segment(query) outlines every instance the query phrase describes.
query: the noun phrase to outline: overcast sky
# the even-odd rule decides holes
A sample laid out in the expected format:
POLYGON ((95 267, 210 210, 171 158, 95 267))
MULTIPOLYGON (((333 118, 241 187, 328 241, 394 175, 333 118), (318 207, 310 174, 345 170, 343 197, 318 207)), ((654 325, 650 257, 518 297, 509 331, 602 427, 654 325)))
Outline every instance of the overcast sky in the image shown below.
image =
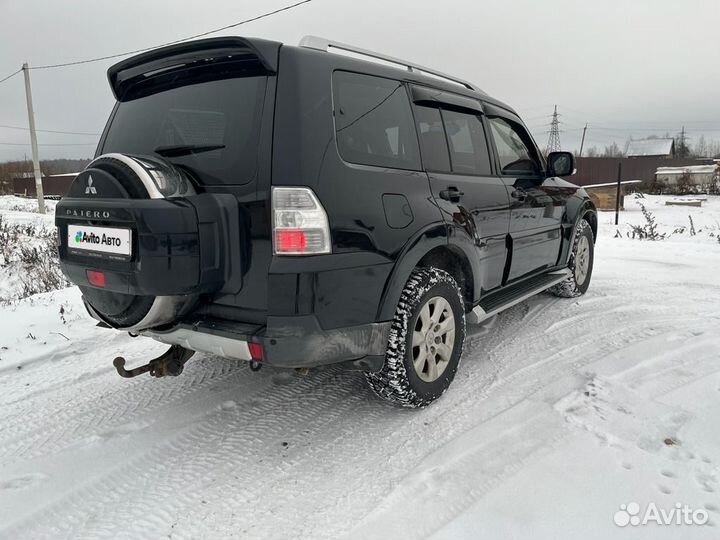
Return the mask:
MULTIPOLYGON (((622 146, 630 134, 639 139, 652 134, 677 133, 684 124, 693 143, 701 134, 720 141, 720 0, 315 0, 296 9, 234 29, 234 34, 268 38, 295 45, 306 34, 319 35, 404 58, 471 80, 490 94, 511 104, 521 113, 542 147, 547 143, 546 131, 553 105, 557 103, 563 121, 561 139, 564 150, 578 149, 583 124, 589 122, 587 146, 603 146, 615 140, 622 146)), ((235 22, 295 2, 291 0, 162 0, 62 0, 0 0, 0 79, 18 69, 25 60, 32 66, 77 60, 151 46, 235 22)), ((105 76, 106 69, 118 60, 31 72, 37 129, 100 133, 114 103, 105 76)), ((91 156, 98 137, 39 133, 41 158, 91 156), (53 143, 84 146, 48 146, 53 143)), ((24 127, 27 121, 22 74, 0 85, 0 124, 24 127)), ((0 145, 0 160, 30 156, 28 131, 0 128, 0 143, 20 143, 28 146, 0 145)))

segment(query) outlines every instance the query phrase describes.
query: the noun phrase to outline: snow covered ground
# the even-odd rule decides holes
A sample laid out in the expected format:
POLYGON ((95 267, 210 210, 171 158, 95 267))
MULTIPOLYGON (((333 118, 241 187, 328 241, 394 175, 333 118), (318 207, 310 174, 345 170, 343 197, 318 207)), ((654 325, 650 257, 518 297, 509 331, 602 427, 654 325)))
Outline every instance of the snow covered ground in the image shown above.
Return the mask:
MULTIPOLYGON (((661 196, 644 200, 666 234, 689 226, 689 213, 699 234, 679 232, 660 242, 631 240, 623 236, 644 218, 630 196, 619 228, 612 225, 612 214, 602 214, 593 281, 587 295, 571 301, 540 295, 470 330, 464 360, 449 392, 433 406, 417 412, 392 408, 371 396, 360 374, 330 369, 303 375, 266 368, 254 374, 244 364, 197 354, 179 378, 122 380, 112 369, 111 359, 123 353, 133 365, 164 348, 155 342, 93 327, 74 288, 34 296, 0 308, 0 538, 162 538, 455 539, 712 539, 720 537, 720 425, 720 199, 712 196, 702 208, 665 207, 661 196), (694 513, 696 524, 658 524, 677 504, 694 513), (655 507, 649 523, 634 525, 655 507)), ((19 220, 38 217, 8 207, 3 201, 0 212, 19 220)))

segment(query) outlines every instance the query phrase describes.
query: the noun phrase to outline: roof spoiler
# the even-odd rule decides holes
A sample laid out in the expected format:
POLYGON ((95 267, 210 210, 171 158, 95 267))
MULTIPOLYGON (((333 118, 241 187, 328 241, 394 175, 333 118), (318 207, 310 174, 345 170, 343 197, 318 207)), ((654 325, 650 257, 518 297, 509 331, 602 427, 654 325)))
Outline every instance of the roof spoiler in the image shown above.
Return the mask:
POLYGON ((117 100, 122 101, 127 89, 135 83, 139 77, 162 72, 177 67, 183 67, 202 62, 211 62, 215 59, 224 60, 236 56, 252 57, 262 66, 267 74, 271 75, 277 73, 278 53, 281 43, 262 39, 234 37, 220 37, 192 41, 163 47, 139 54, 115 64, 108 69, 107 76, 114 95, 117 100))

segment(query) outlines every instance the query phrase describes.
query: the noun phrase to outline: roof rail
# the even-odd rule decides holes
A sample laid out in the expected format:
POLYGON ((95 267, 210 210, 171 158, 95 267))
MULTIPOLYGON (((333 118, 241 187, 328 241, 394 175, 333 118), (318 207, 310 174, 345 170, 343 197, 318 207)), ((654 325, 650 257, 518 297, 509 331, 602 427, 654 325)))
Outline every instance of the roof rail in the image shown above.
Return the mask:
POLYGON ((474 91, 483 92, 478 88, 469 82, 417 64, 365 49, 320 37, 314 36, 306 36, 299 42, 301 47, 309 48, 327 52, 334 48, 335 49, 348 52, 405 67, 410 72, 416 72, 433 76, 437 78, 457 84, 474 91))

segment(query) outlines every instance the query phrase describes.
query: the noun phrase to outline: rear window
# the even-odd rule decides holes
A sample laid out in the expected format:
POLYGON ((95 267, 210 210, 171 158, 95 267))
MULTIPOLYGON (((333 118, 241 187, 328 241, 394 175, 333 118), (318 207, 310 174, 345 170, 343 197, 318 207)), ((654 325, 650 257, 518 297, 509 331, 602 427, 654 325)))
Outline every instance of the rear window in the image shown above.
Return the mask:
POLYGON ((407 93, 403 84, 393 80, 370 76, 338 71, 333 76, 334 113, 338 151, 345 161, 355 163, 401 169, 420 170, 420 163, 417 136, 407 93))
POLYGON ((204 184, 245 184, 256 178, 259 137, 266 83, 266 76, 236 78, 205 82, 174 88, 129 101, 119 102, 101 152, 116 152, 129 154, 161 155, 155 151, 182 146, 216 148, 183 155, 166 155, 165 159, 188 169, 204 184))

